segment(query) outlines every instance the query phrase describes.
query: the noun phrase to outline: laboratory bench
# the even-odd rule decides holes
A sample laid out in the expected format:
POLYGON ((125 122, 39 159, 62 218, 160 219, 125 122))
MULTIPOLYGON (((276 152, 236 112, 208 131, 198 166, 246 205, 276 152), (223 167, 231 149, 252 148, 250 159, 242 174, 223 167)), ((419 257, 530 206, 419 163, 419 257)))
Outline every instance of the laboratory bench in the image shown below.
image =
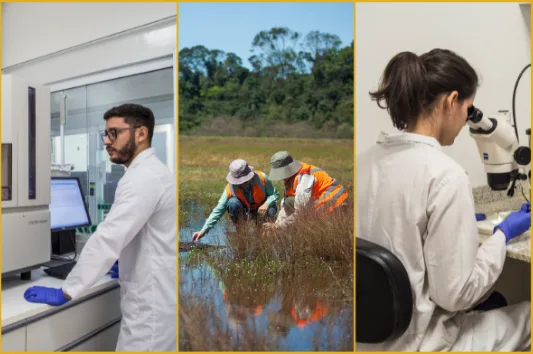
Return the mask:
MULTIPOLYGON (((517 238, 510 241, 507 245, 507 257, 513 259, 521 261, 530 264, 531 258, 531 249, 530 230, 517 238)), ((480 234, 481 243, 488 239, 491 235, 484 234, 480 234)))
POLYGON ((30 286, 40 286, 60 288, 65 280, 49 276, 41 269, 33 270, 31 280, 21 280, 19 276, 2 278, 2 351, 16 352, 31 351, 115 351, 120 325, 121 316, 120 305, 120 287, 117 279, 114 279, 108 274, 91 288, 76 299, 57 307, 42 304, 26 302, 23 295, 30 286))
MULTIPOLYGON (((523 204, 526 200, 519 193, 515 193, 514 197, 509 198, 507 191, 493 191, 487 185, 473 188, 473 194, 475 206, 475 212, 486 215, 486 219, 478 222, 478 226, 481 242, 487 240, 493 233, 494 227, 502 221, 513 211, 520 210, 523 204)), ((510 241, 507 246, 507 256, 508 260, 517 261, 520 263, 528 263, 528 268, 531 260, 531 245, 530 236, 531 232, 527 231, 526 233, 510 241)))
MULTIPOLYGON (((531 257, 531 238, 530 240, 531 231, 529 230, 523 234, 509 241, 506 247, 507 249, 507 257, 513 259, 529 263, 530 265, 531 257)), ((478 221, 478 229, 481 243, 485 241, 492 236, 494 227, 498 223, 492 218, 482 221, 478 221)))

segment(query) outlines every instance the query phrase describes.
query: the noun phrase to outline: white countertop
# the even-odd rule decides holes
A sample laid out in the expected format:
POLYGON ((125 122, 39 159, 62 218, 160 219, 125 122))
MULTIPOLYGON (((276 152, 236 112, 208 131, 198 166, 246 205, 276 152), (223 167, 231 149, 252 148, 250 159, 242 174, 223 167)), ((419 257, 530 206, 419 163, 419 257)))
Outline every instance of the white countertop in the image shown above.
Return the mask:
MULTIPOLYGON (((33 271, 31 280, 21 280, 19 275, 2 278, 2 308, 1 312, 2 320, 2 328, 9 325, 39 314, 56 309, 57 307, 36 303, 27 302, 24 297, 24 293, 30 286, 41 286, 57 288, 61 288, 64 280, 49 276, 41 268, 33 271)), ((98 291, 118 285, 118 280, 111 278, 111 274, 107 274, 103 279, 98 282, 89 290, 81 294, 81 296, 72 302, 78 301, 89 295, 98 291)))

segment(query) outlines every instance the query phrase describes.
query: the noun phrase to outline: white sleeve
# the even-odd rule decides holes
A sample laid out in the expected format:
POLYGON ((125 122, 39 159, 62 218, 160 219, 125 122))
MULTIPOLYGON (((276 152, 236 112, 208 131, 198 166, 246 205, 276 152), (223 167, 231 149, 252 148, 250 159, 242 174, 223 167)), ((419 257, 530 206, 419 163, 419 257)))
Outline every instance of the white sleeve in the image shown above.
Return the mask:
POLYGON ((287 221, 287 217, 288 219, 290 215, 286 212, 286 209, 284 205, 285 203, 284 204, 285 199, 283 198, 281 202, 280 209, 276 219, 276 225, 282 227, 280 226, 286 225, 287 221))
POLYGON ((70 297, 75 298, 91 287, 107 273, 119 257, 123 249, 128 245, 144 226, 152 215, 158 204, 163 192, 161 185, 148 173, 141 172, 133 178, 122 180, 116 190, 114 203, 105 219, 87 241, 75 266, 64 282, 63 289, 70 297))
POLYGON ((280 212, 276 221, 276 225, 280 227, 286 226, 294 221, 299 211, 306 207, 309 202, 311 198, 312 193, 312 189, 315 182, 315 177, 310 174, 306 174, 299 177, 298 185, 295 191, 294 212, 289 215, 286 214, 283 207, 282 207, 280 212))
POLYGON ((468 177, 464 174, 449 179, 431 191, 428 200, 428 215, 427 236, 424 246, 424 256, 428 274, 429 292, 431 299, 438 305, 447 311, 454 312, 469 309, 477 303, 495 283, 501 273, 506 255, 506 245, 504 233, 498 231, 480 246, 480 242, 472 194, 468 177))

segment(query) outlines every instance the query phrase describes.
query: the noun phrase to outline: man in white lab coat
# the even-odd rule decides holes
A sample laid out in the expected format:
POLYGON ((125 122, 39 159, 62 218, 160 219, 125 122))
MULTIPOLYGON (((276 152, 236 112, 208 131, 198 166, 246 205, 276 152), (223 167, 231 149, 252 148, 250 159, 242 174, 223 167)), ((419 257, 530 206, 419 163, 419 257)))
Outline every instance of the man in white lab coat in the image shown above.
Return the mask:
POLYGON ((151 143, 155 124, 152 111, 145 107, 134 104, 124 104, 105 112, 106 129, 103 133, 104 144, 112 162, 125 165, 127 169, 117 186, 114 202, 109 213, 85 245, 77 263, 65 281, 62 289, 33 287, 26 290, 25 297, 28 301, 58 306, 80 296, 104 276, 118 259, 122 318, 117 351, 176 351, 176 217, 175 178, 168 169, 157 157, 151 143))
MULTIPOLYGON (((506 243, 530 229, 531 218, 528 205, 524 205, 521 210, 510 214, 495 230, 493 236, 480 245, 471 188, 467 174, 462 167, 442 151, 442 146, 451 145, 465 124, 478 87, 478 77, 473 68, 462 58, 450 51, 437 49, 419 56, 409 52, 398 53, 386 66, 380 86, 371 96, 378 104, 384 101, 395 127, 403 131, 392 134, 381 134, 376 145, 357 156, 357 214, 356 237, 371 241, 392 251, 404 265, 409 276, 413 293, 413 316, 408 330, 397 340, 376 344, 357 343, 357 351, 518 351, 527 349, 531 342, 530 301, 486 311, 469 311, 490 292, 502 271, 506 256, 506 243)), ((357 117, 361 121, 369 117, 357 117)))

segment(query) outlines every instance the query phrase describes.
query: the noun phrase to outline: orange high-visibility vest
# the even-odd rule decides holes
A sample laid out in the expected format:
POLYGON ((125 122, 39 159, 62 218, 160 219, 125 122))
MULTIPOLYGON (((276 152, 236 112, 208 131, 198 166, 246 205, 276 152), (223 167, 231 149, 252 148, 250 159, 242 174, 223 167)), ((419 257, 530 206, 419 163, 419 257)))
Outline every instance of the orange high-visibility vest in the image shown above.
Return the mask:
POLYGON ((315 178, 315 182, 312 189, 311 201, 314 205, 315 210, 320 213, 332 211, 342 204, 347 198, 348 194, 347 190, 334 179, 329 176, 325 171, 315 166, 304 163, 302 163, 302 167, 295 176, 289 188, 285 192, 285 196, 295 196, 295 192, 299 181, 299 176, 307 174, 312 174, 315 178))
POLYGON ((319 320, 326 315, 328 311, 327 307, 322 305, 320 301, 317 301, 313 312, 309 318, 298 318, 296 314, 296 311, 294 305, 292 306, 291 311, 291 316, 295 321, 298 327, 303 328, 309 324, 315 322, 319 320))
POLYGON ((253 200, 249 201, 245 198, 244 194, 240 188, 235 188, 235 186, 228 183, 226 187, 226 193, 228 198, 235 197, 239 199, 247 208, 254 211, 259 209, 260 206, 265 202, 267 198, 266 191, 266 181, 261 171, 255 170, 254 172, 254 176, 251 181, 252 194, 253 200))

